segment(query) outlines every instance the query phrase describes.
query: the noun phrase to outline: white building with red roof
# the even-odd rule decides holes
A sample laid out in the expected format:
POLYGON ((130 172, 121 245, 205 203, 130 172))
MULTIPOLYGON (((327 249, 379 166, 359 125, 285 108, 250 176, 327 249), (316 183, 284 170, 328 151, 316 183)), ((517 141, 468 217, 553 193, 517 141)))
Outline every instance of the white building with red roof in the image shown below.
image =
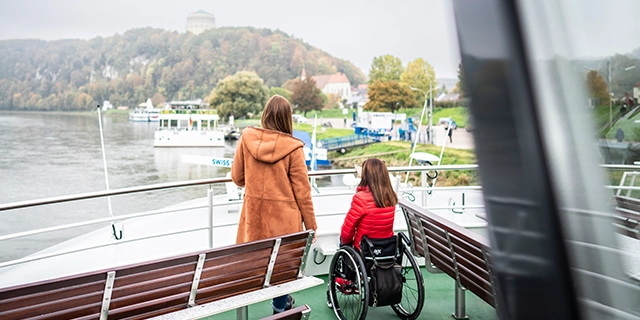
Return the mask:
MULTIPOLYGON (((316 83, 316 85, 323 93, 328 94, 332 94, 337 95, 341 97, 341 99, 349 99, 351 96, 351 85, 348 79, 344 73, 337 73, 329 75, 322 75, 312 76, 316 83)), ((304 75, 304 69, 303 72, 304 75)))

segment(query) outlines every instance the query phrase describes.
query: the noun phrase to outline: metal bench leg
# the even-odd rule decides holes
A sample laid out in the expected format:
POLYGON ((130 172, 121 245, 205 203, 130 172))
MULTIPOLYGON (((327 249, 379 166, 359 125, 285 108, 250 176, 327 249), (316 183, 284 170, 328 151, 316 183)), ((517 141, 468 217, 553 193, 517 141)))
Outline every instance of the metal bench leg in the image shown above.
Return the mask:
POLYGON ((456 319, 468 319, 468 316, 466 314, 466 305, 465 296, 466 290, 461 288, 456 282, 455 295, 455 312, 451 315, 456 319))
POLYGON ((236 319, 239 320, 248 320, 248 306, 244 306, 236 309, 236 319))

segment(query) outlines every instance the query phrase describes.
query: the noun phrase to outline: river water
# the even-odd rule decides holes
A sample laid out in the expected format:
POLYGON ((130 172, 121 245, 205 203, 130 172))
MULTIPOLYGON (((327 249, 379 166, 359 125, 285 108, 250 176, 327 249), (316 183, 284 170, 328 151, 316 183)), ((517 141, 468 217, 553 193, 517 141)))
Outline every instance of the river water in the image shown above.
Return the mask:
MULTIPOLYGON (((105 190, 106 188, 97 112, 89 113, 46 113, 0 112, 0 203, 6 203, 105 190)), ((228 141, 223 148, 153 148, 153 135, 158 123, 129 122, 127 114, 103 114, 104 139, 109 183, 111 189, 179 181, 219 177, 225 176, 229 169, 181 162, 181 155, 195 155, 233 158, 237 141, 228 141)), ((23 209, 0 212, 0 236, 9 234, 62 224, 108 217, 109 212, 106 198, 88 200, 59 205, 50 205, 34 209, 23 209)), ((118 215, 162 208, 177 203, 206 196, 206 186, 193 187, 112 197, 113 215, 118 215)), ((0 262, 17 258, 103 226, 97 225, 5 241, 0 246, 0 262)), ((216 192, 223 192, 225 187, 221 185, 216 192)))

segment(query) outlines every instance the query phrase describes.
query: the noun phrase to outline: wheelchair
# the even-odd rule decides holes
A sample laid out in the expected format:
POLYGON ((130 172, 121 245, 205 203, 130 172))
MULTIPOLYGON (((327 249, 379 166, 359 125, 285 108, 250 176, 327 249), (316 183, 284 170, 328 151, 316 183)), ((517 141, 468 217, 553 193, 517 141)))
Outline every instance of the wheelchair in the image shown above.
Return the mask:
POLYGON ((369 306, 380 306, 385 304, 378 304, 375 296, 382 296, 372 289, 375 284, 372 280, 372 265, 383 265, 395 262, 395 267, 400 276, 396 278, 401 282, 401 297, 397 297, 398 303, 389 304, 393 310, 401 319, 414 320, 420 315, 424 302, 424 280, 419 266, 415 258, 410 251, 410 240, 401 232, 391 238, 385 239, 368 239, 364 236, 361 245, 361 251, 349 245, 343 245, 337 251, 330 264, 327 297, 327 305, 332 309, 339 320, 362 320, 366 318, 369 306), (396 242, 396 246, 386 250, 386 254, 380 254, 380 247, 396 242), (375 248, 371 251, 366 243, 373 244, 375 248))

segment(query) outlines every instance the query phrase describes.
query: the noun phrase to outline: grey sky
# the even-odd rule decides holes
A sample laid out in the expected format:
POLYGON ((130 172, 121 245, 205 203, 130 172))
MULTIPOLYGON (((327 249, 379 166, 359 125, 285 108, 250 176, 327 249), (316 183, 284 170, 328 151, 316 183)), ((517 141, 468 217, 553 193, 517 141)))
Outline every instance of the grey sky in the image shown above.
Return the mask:
MULTIPOLYGON (((397 0, 393 1, 371 0, 331 0, 315 1, 293 0, 180 0, 26 0, 22 1, 0 0, 0 39, 35 38, 48 40, 68 38, 89 39, 98 36, 107 37, 133 28, 152 27, 184 32, 187 14, 202 9, 215 15, 218 26, 249 26, 279 29, 335 56, 351 61, 366 74, 374 57, 389 54, 399 57, 404 64, 420 56, 434 66, 438 78, 456 78, 459 55, 452 10, 450 0, 397 0)), ((640 28, 640 19, 623 17, 625 12, 640 12, 640 0, 565 0, 570 13, 566 18, 569 31, 573 32, 571 39, 577 56, 604 56, 616 53, 628 53, 640 46, 636 33, 640 28)), ((524 0, 542 2, 555 0, 524 0)))
POLYGON ((450 2, 446 0, 417 1, 413 0, 382 1, 346 0, 303 1, 297 0, 232 0, 217 1, 191 0, 172 1, 144 0, 28 0, 22 1, 0 0, 0 39, 25 38, 38 38, 48 40, 66 38, 90 39, 99 35, 105 37, 134 28, 151 27, 184 32, 187 14, 201 9, 214 14, 218 26, 249 26, 279 29, 327 52, 334 56, 351 61, 366 74, 374 57, 386 54, 391 54, 400 58, 404 65, 411 60, 422 57, 433 65, 438 77, 456 78, 459 59, 450 2))

